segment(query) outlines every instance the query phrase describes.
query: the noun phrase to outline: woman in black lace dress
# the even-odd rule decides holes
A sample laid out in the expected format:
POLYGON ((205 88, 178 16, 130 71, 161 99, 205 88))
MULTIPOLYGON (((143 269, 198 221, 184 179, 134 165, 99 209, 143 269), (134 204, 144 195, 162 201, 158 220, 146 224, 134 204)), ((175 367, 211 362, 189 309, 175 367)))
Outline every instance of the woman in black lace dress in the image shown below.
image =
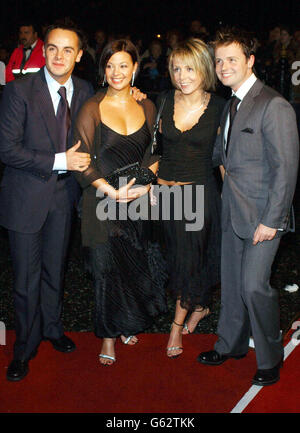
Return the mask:
POLYGON ((162 156, 159 164, 158 183, 171 189, 178 188, 170 207, 171 211, 170 220, 161 216, 170 275, 169 288, 176 301, 176 310, 167 347, 167 356, 173 358, 182 354, 182 334, 192 333, 200 320, 208 314, 212 287, 219 282, 220 258, 220 198, 212 165, 212 152, 224 103, 223 99, 210 92, 215 86, 214 62, 206 44, 198 39, 191 39, 180 44, 171 54, 169 60, 169 69, 172 81, 176 88, 159 97, 157 107, 166 98, 162 114, 160 128, 163 140, 162 149, 162 156), (198 209, 197 219, 192 226, 189 215, 198 209), (204 201, 201 203, 202 193, 201 185, 204 185, 204 201), (175 198, 177 193, 183 198, 182 203, 175 198), (203 227, 201 227, 201 210, 204 215, 203 227), (189 311, 190 316, 187 322, 185 320, 189 311))
POLYGON ((150 185, 135 187, 132 181, 115 190, 104 178, 117 169, 138 162, 156 172, 157 168, 156 159, 150 153, 151 130, 155 116, 155 107, 149 99, 139 103, 131 96, 131 88, 138 65, 138 54, 133 44, 126 40, 118 40, 110 43, 103 50, 101 60, 104 80, 108 85, 107 91, 98 93, 84 104, 79 114, 76 125, 75 140, 81 139, 81 151, 90 153, 92 162, 89 168, 81 174, 75 174, 83 189, 82 222, 82 239, 86 254, 86 262, 94 278, 95 294, 95 335, 104 339, 99 357, 101 365, 112 365, 116 359, 115 350, 115 341, 118 336, 126 344, 135 344, 137 340, 136 334, 142 332, 152 324, 154 316, 167 310, 164 292, 165 275, 158 246, 150 242, 147 235, 149 226, 147 221, 137 220, 132 215, 134 199, 147 200, 150 185), (108 210, 113 211, 108 220, 104 218, 108 210))

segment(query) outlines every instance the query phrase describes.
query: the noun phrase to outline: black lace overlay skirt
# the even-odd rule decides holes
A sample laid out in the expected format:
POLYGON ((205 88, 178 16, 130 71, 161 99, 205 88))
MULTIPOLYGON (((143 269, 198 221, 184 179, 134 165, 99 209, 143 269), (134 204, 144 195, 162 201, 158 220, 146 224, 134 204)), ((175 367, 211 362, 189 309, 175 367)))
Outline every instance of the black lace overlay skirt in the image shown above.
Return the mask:
POLYGON ((163 259, 159 245, 151 240, 151 222, 138 220, 134 222, 128 218, 127 220, 105 221, 108 229, 108 238, 106 242, 99 245, 95 248, 85 248, 85 262, 87 270, 93 275, 95 291, 95 335, 102 338, 134 335, 144 331, 152 325, 154 316, 167 312, 166 293, 165 287, 167 278, 166 269, 166 264, 163 259))
MULTIPOLYGON (((185 196, 183 186, 178 187, 182 190, 182 201, 177 201, 174 205, 175 195, 170 194, 170 220, 165 220, 160 211, 160 216, 158 232, 164 248, 169 278, 168 288, 173 298, 181 300, 181 307, 188 309, 194 309, 198 306, 209 306, 211 302, 212 289, 220 280, 220 260, 221 226, 220 222, 221 206, 220 196, 214 179, 204 185, 203 215, 204 219, 203 227, 199 230, 187 231, 187 224, 191 228, 196 229, 199 224, 191 225, 191 209, 196 213, 196 199, 201 200, 198 185, 194 184, 190 185, 191 191, 190 196, 185 196)), ((202 203, 198 202, 199 211, 202 203)))

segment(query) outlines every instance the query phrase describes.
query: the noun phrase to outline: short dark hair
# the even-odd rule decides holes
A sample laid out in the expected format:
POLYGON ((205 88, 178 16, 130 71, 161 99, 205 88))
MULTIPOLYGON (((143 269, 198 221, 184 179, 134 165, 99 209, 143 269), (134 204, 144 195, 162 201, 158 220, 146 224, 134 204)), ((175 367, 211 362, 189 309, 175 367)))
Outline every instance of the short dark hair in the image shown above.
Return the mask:
POLYGON ((59 29, 71 31, 75 33, 77 35, 79 43, 79 49, 85 49, 86 45, 86 38, 83 32, 73 24, 65 23, 59 23, 58 21, 58 23, 51 25, 46 29, 44 39, 44 44, 46 45, 49 34, 52 30, 59 29))
POLYGON ((214 49, 220 46, 225 45, 229 45, 233 43, 240 45, 247 59, 252 55, 255 54, 256 49, 257 45, 257 42, 253 34, 243 29, 235 27, 226 27, 221 29, 216 33, 215 40, 210 43, 214 48, 214 49))
POLYGON ((129 54, 131 57, 133 64, 138 63, 138 65, 140 61, 138 51, 134 44, 130 40, 126 39, 117 39, 119 40, 114 40, 108 43, 104 48, 101 55, 100 62, 100 75, 103 80, 105 73, 105 69, 108 62, 112 55, 118 52, 123 51, 129 54))
POLYGON ((39 32, 40 28, 39 27, 35 22, 29 19, 23 19, 23 20, 19 22, 18 29, 20 30, 21 27, 32 27, 34 32, 40 33, 39 32))

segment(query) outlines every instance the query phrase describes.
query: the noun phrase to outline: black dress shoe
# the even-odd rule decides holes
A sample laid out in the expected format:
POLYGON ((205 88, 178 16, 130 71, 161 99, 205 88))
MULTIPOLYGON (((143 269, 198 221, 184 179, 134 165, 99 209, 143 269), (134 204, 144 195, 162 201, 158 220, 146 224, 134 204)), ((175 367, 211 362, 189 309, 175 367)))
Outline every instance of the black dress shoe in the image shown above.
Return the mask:
POLYGON ((63 335, 63 336, 57 339, 53 339, 47 338, 52 344, 54 348, 55 349, 61 352, 67 353, 68 352, 73 352, 76 348, 76 347, 73 341, 65 335, 63 335))
POLYGON ((6 376, 8 381, 19 381, 23 379, 28 373, 29 369, 28 365, 28 361, 17 360, 13 360, 10 364, 8 368, 6 376))
POLYGON ((239 359, 240 359, 246 356, 246 354, 232 356, 226 355, 222 355, 217 352, 214 350, 206 352, 199 353, 201 354, 197 357, 198 362, 200 362, 207 365, 216 365, 214 366, 220 365, 230 358, 239 359))
POLYGON ((270 369, 258 369, 254 377, 253 376, 252 384, 260 386, 266 386, 274 384, 279 381, 280 377, 280 369, 283 365, 283 359, 281 359, 281 361, 274 367, 270 369))

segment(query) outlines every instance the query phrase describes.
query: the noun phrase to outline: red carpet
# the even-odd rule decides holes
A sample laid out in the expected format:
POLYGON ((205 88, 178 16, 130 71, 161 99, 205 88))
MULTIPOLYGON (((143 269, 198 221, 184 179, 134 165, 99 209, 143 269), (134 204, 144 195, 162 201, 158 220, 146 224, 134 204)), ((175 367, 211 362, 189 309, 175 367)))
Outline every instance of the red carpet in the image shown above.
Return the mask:
POLYGON ((256 369, 254 352, 250 351, 248 356, 241 360, 230 360, 218 367, 203 366, 195 360, 199 352, 211 349, 216 339, 215 335, 192 335, 184 337, 184 355, 174 360, 168 359, 165 353, 167 335, 159 334, 143 334, 139 336, 141 342, 136 346, 126 346, 117 341, 117 362, 111 367, 103 367, 98 364, 98 355, 102 342, 91 333, 67 333, 77 344, 77 350, 70 354, 63 354, 54 350, 49 342, 42 342, 37 357, 30 362, 30 372, 25 379, 17 383, 8 382, 5 377, 7 366, 10 362, 14 337, 14 333, 10 330, 7 334, 7 346, 0 346, 0 380, 1 386, 0 413, 228 413, 249 388, 251 379, 256 369))
MULTIPOLYGON (((168 335, 158 334, 139 334, 140 341, 137 346, 126 346, 117 341, 117 362, 111 367, 102 367, 98 362, 98 354, 102 342, 91 333, 67 333, 77 344, 77 350, 70 354, 63 354, 54 350, 49 342, 42 342, 37 357, 30 362, 30 371, 27 377, 19 383, 11 383, 6 380, 6 370, 11 358, 14 334, 11 330, 7 334, 7 346, 0 346, 0 381, 1 385, 0 404, 0 413, 100 413, 105 414, 140 413, 149 414, 154 413, 173 414, 229 413, 251 387, 251 380, 256 370, 255 353, 251 350, 246 358, 239 360, 230 360, 218 367, 205 366, 195 361, 199 352, 211 349, 216 339, 215 335, 192 335, 184 337, 184 355, 174 360, 168 359, 164 353, 168 335)), ((270 387, 259 388, 259 392, 242 413, 300 413, 300 344, 288 356, 281 371, 281 381, 270 387)), ((290 343, 291 333, 286 339, 286 343, 290 343)))
MULTIPOLYGON (((284 362, 284 365, 280 372, 280 381, 273 386, 263 388, 260 392, 249 404, 246 408, 243 413, 300 413, 300 343, 293 350, 284 362)), ((290 330, 285 339, 286 345, 290 343, 292 335, 296 330, 290 330)), ((300 320, 298 319, 297 323, 300 324, 300 320)))

